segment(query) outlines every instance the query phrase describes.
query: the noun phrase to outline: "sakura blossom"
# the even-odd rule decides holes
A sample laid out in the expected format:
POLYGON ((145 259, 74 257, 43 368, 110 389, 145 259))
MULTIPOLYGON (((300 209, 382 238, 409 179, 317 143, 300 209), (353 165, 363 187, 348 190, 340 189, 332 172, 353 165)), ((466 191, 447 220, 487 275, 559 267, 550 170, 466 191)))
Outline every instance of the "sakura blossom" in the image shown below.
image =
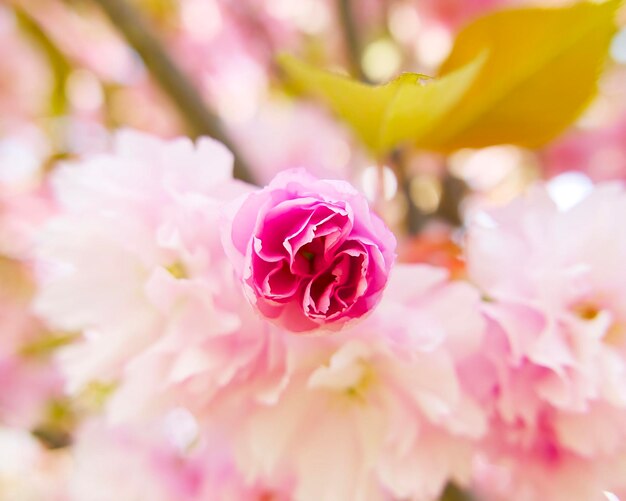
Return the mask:
POLYGON ((625 403, 621 381, 625 368, 623 338, 620 334, 624 316, 621 268, 625 247, 619 226, 626 201, 623 187, 618 184, 598 185, 574 207, 561 211, 544 187, 535 187, 524 197, 507 206, 476 215, 469 225, 467 241, 468 274, 488 299, 483 308, 491 325, 484 354, 493 381, 480 390, 489 402, 493 423, 487 449, 506 464, 513 463, 513 482, 519 482, 519 499, 533 499, 541 493, 550 492, 550 499, 601 499, 602 485, 621 486, 624 477, 619 466, 623 460, 623 422, 625 403))
POLYGON ((68 348, 62 355, 69 386, 77 390, 94 380, 113 382, 123 373, 131 360, 162 338, 169 326, 162 316, 180 308, 180 325, 171 330, 182 330, 190 315, 202 313, 204 322, 216 336, 237 327, 239 319, 231 314, 218 314, 220 303, 227 304, 236 298, 219 297, 218 281, 200 279, 201 275, 217 276, 228 271, 218 268, 222 253, 217 224, 221 201, 247 189, 231 179, 232 157, 222 145, 208 139, 201 139, 195 147, 190 140, 182 139, 167 142, 133 131, 122 131, 114 137, 111 152, 97 155, 80 164, 68 164, 58 169, 52 181, 61 211, 43 232, 39 249, 41 285, 35 304, 36 311, 57 329, 81 333, 82 341, 68 348), (178 278, 191 277, 179 284, 178 278), (115 289, 114 296, 104 292, 115 289), (84 305, 77 311, 76 303, 84 305))
POLYGON ((359 317, 369 312, 380 299, 393 261, 396 242, 394 237, 381 220, 371 212, 364 197, 348 184, 339 181, 317 180, 303 171, 293 170, 279 174, 265 189, 247 196, 238 206, 231 209, 234 213, 226 224, 225 243, 237 272, 244 282, 248 296, 266 317, 274 318, 291 331, 306 331, 359 317))
POLYGON ((226 451, 200 444, 190 450, 182 450, 168 437, 164 423, 153 422, 150 426, 139 429, 128 426, 110 426, 100 420, 87 421, 78 432, 73 458, 77 463, 77 467, 71 470, 67 480, 68 500, 97 501, 108 499, 110 485, 116 485, 116 493, 124 500, 140 499, 147 496, 151 499, 167 501, 180 499, 193 500, 202 500, 216 497, 225 501, 235 501, 241 499, 259 501, 269 498, 281 500, 288 491, 271 490, 261 485, 248 486, 234 467, 226 451), (145 483, 146 477, 152 479, 150 486, 145 483))
POLYGON ((625 139, 626 17, 620 0, 82 0, 6 0, 0 12, 0 501, 626 501, 626 242, 625 139))
POLYGON ((450 479, 465 485, 469 482, 474 447, 486 431, 483 413, 464 388, 456 367, 457 362, 472 356, 480 345, 485 325, 479 309, 480 296, 469 284, 448 282, 446 270, 417 265, 405 265, 394 269, 385 298, 372 315, 362 322, 331 336, 289 338, 289 376, 286 386, 275 401, 251 403, 246 413, 237 412, 248 391, 227 393, 218 402, 223 424, 234 439, 237 462, 248 477, 278 480, 287 472, 295 479, 294 499, 437 499, 450 479), (450 313, 464 311, 464 323, 458 323, 450 313), (421 284, 409 290, 405 287, 407 283, 421 284))
POLYGON ((50 354, 47 348, 65 338, 62 333, 51 332, 32 311, 31 306, 36 287, 33 257, 36 234, 42 223, 48 219, 54 209, 45 184, 41 181, 38 170, 37 134, 5 138, 0 144, 0 331, 1 335, 0 352, 0 382, 3 388, 0 394, 0 425, 21 428, 33 428, 45 424, 49 407, 62 395, 62 379, 58 370, 50 364, 50 354))

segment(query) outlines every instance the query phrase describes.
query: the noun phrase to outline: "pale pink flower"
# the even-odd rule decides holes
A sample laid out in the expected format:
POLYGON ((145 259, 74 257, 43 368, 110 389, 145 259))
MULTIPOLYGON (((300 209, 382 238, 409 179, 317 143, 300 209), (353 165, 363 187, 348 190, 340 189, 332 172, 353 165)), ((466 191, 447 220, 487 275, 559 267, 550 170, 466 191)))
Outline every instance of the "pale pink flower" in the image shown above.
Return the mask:
POLYGON ((109 501, 112 496, 121 501, 133 501, 146 499, 157 501, 201 501, 212 499, 223 501, 261 501, 265 499, 286 500, 278 488, 274 490, 258 484, 248 484, 234 466, 226 451, 214 444, 199 443, 182 449, 169 438, 163 425, 157 422, 147 427, 109 426, 99 420, 89 420, 77 431, 72 452, 74 464, 69 476, 70 500, 83 501, 109 501))
POLYGON ((417 3, 419 11, 432 21, 440 23, 453 29, 457 29, 461 26, 480 16, 488 13, 496 9, 518 5, 530 2, 527 0, 428 0, 417 3))
POLYGON ((193 499, 201 486, 202 476, 197 466, 188 463, 176 448, 162 440, 154 431, 126 429, 122 427, 110 428, 99 422, 87 422, 77 431, 72 449, 74 464, 69 481, 70 499, 78 501, 108 501, 115 492, 115 497, 121 501, 132 501, 140 499, 148 499, 158 501, 173 501, 177 499, 193 499))
POLYGON ((38 231, 52 211, 52 205, 39 174, 40 162, 37 141, 16 134, 12 137, 8 136, 0 141, 0 387, 0 423, 27 428, 31 428, 41 424, 52 400, 60 395, 62 387, 61 375, 54 368, 49 356, 52 349, 45 349, 46 343, 56 335, 47 331, 31 310, 31 303, 35 288, 31 262, 33 242, 38 231))
POLYGON ((553 176, 570 171, 582 172, 593 180, 599 182, 626 178, 626 152, 624 148, 626 141, 626 116, 622 115, 611 123, 597 128, 582 130, 574 130, 547 147, 542 153, 543 164, 548 176, 553 176))
POLYGON ((244 185, 232 180, 232 156, 223 146, 207 138, 200 139, 195 147, 187 138, 166 142, 131 130, 117 133, 110 153, 92 156, 77 164, 67 164, 55 172, 53 182, 61 213, 52 220, 43 235, 39 249, 41 285, 36 301, 36 309, 54 329, 83 333, 83 339, 62 353, 71 388, 77 389, 94 379, 107 382, 119 378, 131 360, 158 340, 170 329, 182 337, 184 326, 174 327, 167 320, 180 318, 187 322, 186 310, 202 312, 198 322, 191 325, 208 336, 225 334, 239 325, 238 312, 220 311, 238 300, 223 295, 220 276, 230 276, 219 239, 217 220, 221 204, 246 190, 244 185))
POLYGON ((19 260, 27 260, 31 258, 33 244, 37 233, 46 220, 54 211, 54 207, 43 171, 43 165, 50 152, 50 144, 43 131, 34 126, 12 127, 11 134, 4 135, 0 140, 0 255, 19 260))
POLYGON ((235 204, 224 229, 224 244, 250 300, 263 314, 295 332, 309 331, 321 327, 341 324, 350 319, 361 317, 370 311, 379 301, 395 256, 396 239, 368 206, 365 197, 346 182, 316 179, 301 169, 282 172, 265 188, 250 194, 235 204))
POLYGON ((39 501, 43 499, 51 501, 68 501, 67 492, 67 480, 70 468, 69 458, 65 451, 53 451, 45 449, 28 431, 15 428, 0 427, 0 490, 3 501, 39 501))
POLYGON ((37 50, 20 29, 16 18, 10 7, 5 4, 0 7, 0 129, 3 135, 10 131, 15 125, 38 116, 45 110, 48 97, 48 89, 52 81, 52 75, 44 55, 37 50))
POLYGON ((223 394, 212 408, 215 416, 234 444, 236 458, 246 477, 270 480, 291 474, 295 481, 294 499, 302 501, 324 500, 437 499, 448 480, 467 483, 470 474, 473 444, 485 431, 483 417, 479 409, 466 395, 456 372, 455 361, 469 356, 480 343, 483 323, 478 307, 480 299, 476 291, 466 283, 447 283, 445 270, 418 266, 398 266, 394 270, 386 295, 376 311, 363 321, 329 337, 289 336, 289 381, 276 401, 262 402, 252 400, 244 388, 223 394))
POLYGON ((234 137, 246 158, 253 166, 255 177, 260 183, 268 183, 280 171, 298 167, 304 168, 318 178, 351 179, 351 169, 356 170, 357 165, 364 162, 364 158, 360 158, 349 136, 348 132, 317 107, 306 103, 290 102, 286 100, 272 100, 260 106, 253 118, 241 124, 234 124, 231 129, 234 137))
POLYGON ((185 406, 204 422, 212 419, 213 402, 216 397, 243 387, 256 398, 265 401, 275 401, 284 386, 286 367, 284 334, 256 315, 245 298, 228 261, 223 259, 213 262, 214 266, 222 269, 221 276, 201 277, 178 280, 166 273, 160 273, 149 285, 149 293, 163 313, 163 329, 160 337, 156 339, 143 351, 130 358, 125 370, 124 377, 108 405, 111 418, 120 421, 134 420, 156 415, 174 406, 185 406))
POLYGON ((89 157, 75 165, 64 165, 53 178, 61 210, 44 232, 39 252, 42 279, 36 307, 52 326, 81 334, 81 339, 58 354, 71 392, 77 392, 94 382, 114 383, 116 389, 106 402, 106 413, 115 422, 134 422, 156 417, 176 406, 186 407, 204 422, 211 418, 211 406, 216 393, 229 392, 232 385, 242 385, 258 399, 272 399, 283 387, 285 363, 283 335, 257 315, 250 306, 222 248, 218 222, 224 204, 251 188, 231 178, 232 156, 221 144, 202 138, 195 148, 189 140, 162 141, 133 131, 119 132, 109 153, 89 157))
POLYGON ((46 342, 54 337, 32 313, 30 306, 34 285, 28 266, 23 262, 6 258, 0 255, 0 388, 0 423, 27 428, 32 428, 42 422, 49 407, 50 401, 61 394, 62 382, 60 375, 51 362, 49 350, 45 350, 46 342))
POLYGON ((621 185, 600 185, 578 204, 566 210, 560 210, 544 188, 536 187, 527 195, 502 208, 475 214, 469 225, 467 248, 469 276, 489 299, 484 308, 490 326, 481 359, 464 367, 464 373, 492 415, 491 432, 486 449, 492 458, 507 466, 518 499, 589 500, 625 481, 618 468, 626 456, 626 393, 623 382, 626 371, 626 306, 624 285, 626 281, 626 235, 622 228, 622 217, 626 212, 626 195, 621 185), (569 486, 557 496, 560 486, 569 486), (576 482, 568 481, 576 473, 576 482))
POLYGON ((45 359, 25 358, 18 352, 9 356, 0 357, 0 384, 3 390, 0 396, 0 422, 4 425, 30 429, 34 428, 45 423, 51 402, 62 394, 62 378, 50 361, 45 359))
POLYGON ((37 22, 52 41, 71 61, 81 68, 92 72, 96 75, 111 82, 128 83, 141 66, 133 53, 125 44, 104 16, 82 15, 53 0, 20 0, 16 2, 37 22), (79 44, 75 41, 80 39, 83 43, 79 44))

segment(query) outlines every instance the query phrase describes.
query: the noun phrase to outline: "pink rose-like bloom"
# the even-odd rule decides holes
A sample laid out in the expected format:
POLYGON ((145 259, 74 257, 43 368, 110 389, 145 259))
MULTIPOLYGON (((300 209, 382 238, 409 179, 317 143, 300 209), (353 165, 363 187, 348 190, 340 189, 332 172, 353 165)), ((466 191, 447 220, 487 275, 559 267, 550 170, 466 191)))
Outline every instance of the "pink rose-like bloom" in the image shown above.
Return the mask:
POLYGON ((370 311, 379 301, 394 259, 396 239, 380 219, 371 212, 364 197, 351 186, 343 181, 319 180, 299 169, 282 172, 264 189, 248 195, 240 202, 226 229, 224 243, 239 274, 243 280, 248 296, 265 316, 274 319, 292 331, 301 332, 334 323, 339 325, 350 319, 360 317, 370 311))
MULTIPOLYGON (((113 497, 122 501, 146 499, 157 501, 203 501, 207 500, 232 501, 244 500, 255 501, 271 500, 276 501, 287 501, 288 486, 268 487, 260 483, 248 483, 235 467, 232 460, 221 443, 208 443, 200 440, 191 444, 185 444, 184 435, 178 422, 178 437, 174 439, 176 423, 172 421, 168 426, 166 418, 140 427, 112 425, 103 420, 90 419, 82 423, 75 433, 72 467, 68 473, 68 484, 69 496, 62 501, 107 501, 113 497)), ((42 499, 42 497, 32 497, 26 499, 42 499)))
POLYGON ((467 236, 467 268, 470 280, 490 299, 482 307, 488 321, 487 331, 479 358, 485 358, 486 364, 470 364, 461 370, 463 380, 474 389, 490 418, 488 438, 485 442, 485 451, 492 462, 506 470, 507 500, 605 501, 604 490, 618 492, 626 487, 624 472, 626 457, 626 389, 623 382, 626 369, 626 234, 623 230, 623 218, 626 213, 626 191, 621 183, 598 184, 575 204, 568 207, 557 204, 558 196, 540 184, 506 206, 477 211, 469 218, 467 236))

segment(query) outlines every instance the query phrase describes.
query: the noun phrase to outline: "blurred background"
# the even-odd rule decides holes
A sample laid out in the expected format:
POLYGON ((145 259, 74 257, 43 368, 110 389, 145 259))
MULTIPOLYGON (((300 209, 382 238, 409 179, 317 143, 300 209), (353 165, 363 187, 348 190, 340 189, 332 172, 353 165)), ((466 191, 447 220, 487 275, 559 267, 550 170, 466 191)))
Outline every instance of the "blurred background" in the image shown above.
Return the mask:
MULTIPOLYGON (((237 157, 236 175, 261 186, 282 169, 301 166, 320 176, 347 179, 365 192, 401 240, 400 259, 445 266, 458 276, 464 273, 458 247, 460 214, 475 201, 501 203, 511 199, 535 181, 545 178, 557 202, 564 207, 575 202, 595 181, 626 180, 626 34, 624 12, 610 47, 607 67, 600 77, 599 92, 576 123, 550 144, 534 151, 510 145, 458 150, 444 156, 407 147, 391 155, 389 165, 379 165, 345 127, 317 102, 295 94, 275 61, 276 54, 288 52, 319 67, 333 69, 372 84, 386 82, 405 70, 433 76, 450 51, 457 30, 473 19, 497 9, 533 5, 555 6, 572 2, 552 0, 4 0, 0 5, 0 317, 5 343, 0 346, 0 488, 15 481, 14 500, 35 499, 57 481, 64 462, 41 451, 64 449, 82 408, 98 407, 111 388, 95 387, 70 405, 61 393, 62 382, 45 357, 69 340, 46 331, 27 309, 34 287, 26 264, 33 230, 52 208, 40 192, 48 190, 45 177, 61 161, 106 149, 113 129, 129 126, 165 137, 210 135, 226 143, 237 157), (16 353, 28 363, 17 362, 16 353)), ((171 426, 177 436, 194 425, 186 415, 178 415, 171 426)), ((106 451, 107 439, 96 429, 96 449, 106 451)))
MULTIPOLYGON (((33 183, 59 160, 106 147, 109 130, 127 125, 166 137, 208 134, 223 140, 237 153, 240 177, 262 185, 282 168, 305 166, 319 175, 349 179, 373 198, 379 178, 371 160, 343 125, 332 118, 324 108, 307 99, 296 99, 274 61, 276 53, 289 52, 321 67, 347 72, 370 83, 386 82, 404 70, 433 75, 450 50, 455 33, 464 23, 497 8, 525 5, 559 5, 569 2, 525 0, 26 0, 5 0, 0 9, 0 171, 4 183, 33 183)), ((446 157, 414 151, 403 151, 404 173, 400 181, 394 168, 384 169, 385 216, 399 233, 414 233, 431 222, 433 213, 453 223, 463 193, 500 202, 511 198, 536 178, 549 178, 569 172, 564 181, 571 189, 583 189, 588 180, 622 179, 626 172, 626 32, 621 30, 611 44, 609 69, 602 76, 599 95, 570 131, 540 152, 504 145, 475 150, 461 150, 446 157)))

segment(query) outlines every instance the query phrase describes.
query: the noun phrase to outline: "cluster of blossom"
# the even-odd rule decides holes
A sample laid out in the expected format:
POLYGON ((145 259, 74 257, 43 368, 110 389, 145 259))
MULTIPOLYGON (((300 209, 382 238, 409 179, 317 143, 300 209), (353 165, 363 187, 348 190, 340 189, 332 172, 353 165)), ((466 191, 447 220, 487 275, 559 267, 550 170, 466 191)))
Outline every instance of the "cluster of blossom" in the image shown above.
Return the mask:
POLYGON ((344 181, 318 180, 303 170, 285 170, 262 189, 232 179, 232 155, 211 139, 165 141, 127 129, 117 134, 108 150, 58 167, 45 184, 2 198, 1 235, 13 230, 10 242, 24 242, 5 270, 29 277, 33 305, 2 300, 2 330, 16 327, 17 334, 2 346, 0 367, 4 390, 0 398, 2 450, 19 450, 20 461, 0 461, 0 492, 6 484, 10 499, 101 500, 115 499, 198 500, 438 500, 449 482, 473 491, 484 500, 604 501, 609 493, 626 492, 626 375, 626 300, 622 262, 626 257, 626 235, 621 229, 621 211, 626 211, 626 190, 619 184, 598 185, 573 207, 560 208, 541 185, 503 208, 468 210, 463 246, 464 270, 395 262, 396 239, 358 191, 344 181), (93 392, 98 388, 102 412, 73 408, 72 447, 49 451, 17 429, 41 426, 43 411, 33 411, 25 396, 50 404, 65 394, 80 402, 93 392), (53 376, 39 377, 31 368, 46 352, 42 340, 64 340, 53 376), (15 424, 9 419, 20 415, 31 422, 15 424))
MULTIPOLYGON (((94 6, 45 0, 7 0, 0 13, 0 501, 291 501, 434 501, 452 498, 455 487, 477 501, 613 501, 626 498, 626 288, 626 235, 621 226, 621 210, 626 211, 626 122, 622 111, 624 70, 614 66, 601 81, 601 96, 577 127, 536 155, 511 146, 493 148, 541 164, 535 179, 580 170, 586 192, 564 206, 550 183, 534 185, 524 196, 494 208, 477 186, 461 201, 466 213, 457 229, 432 224, 412 239, 392 233, 360 193, 377 167, 350 133, 317 106, 292 99, 280 83, 273 56, 280 51, 295 51, 332 66, 349 61, 336 0, 195 0, 135 2, 217 118, 263 188, 232 179, 232 153, 214 140, 162 139, 128 129, 109 137, 109 124, 126 124, 162 137, 176 137, 183 129, 180 118, 158 89, 140 59, 94 6)), ((358 0, 354 13, 363 48, 361 67, 379 48, 390 78, 404 68, 432 73, 448 50, 453 32, 469 19, 501 6, 548 5, 546 0, 358 0)), ((470 175, 434 156, 408 149, 401 152, 409 179, 391 176, 395 193, 377 207, 393 228, 393 203, 406 203, 415 181, 435 179, 439 189, 450 170, 468 181, 470 175)), ((484 162, 486 150, 456 152, 475 156, 482 177, 496 177, 516 162, 484 162)))

